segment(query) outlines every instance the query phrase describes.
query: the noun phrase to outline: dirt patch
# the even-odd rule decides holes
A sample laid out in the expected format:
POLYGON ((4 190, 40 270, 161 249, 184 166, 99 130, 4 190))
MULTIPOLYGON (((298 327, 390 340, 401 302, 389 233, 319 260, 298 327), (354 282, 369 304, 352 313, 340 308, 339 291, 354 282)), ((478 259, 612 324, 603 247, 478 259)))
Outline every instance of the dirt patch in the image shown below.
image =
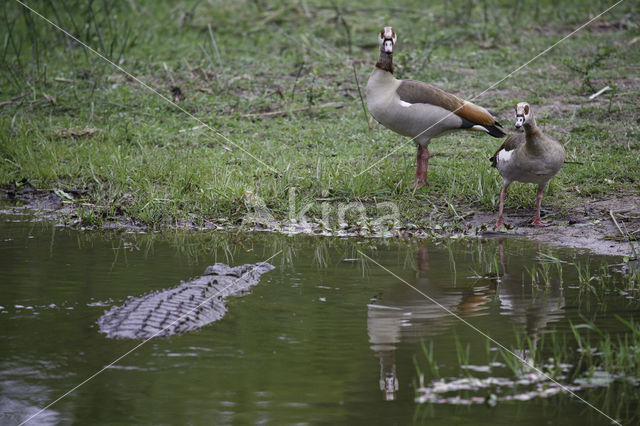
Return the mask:
MULTIPOLYGON (((505 209, 504 217, 509 227, 507 234, 519 235, 539 241, 577 248, 585 248, 597 254, 628 256, 634 256, 634 246, 636 252, 640 252, 640 196, 633 194, 620 194, 612 198, 585 201, 580 207, 573 209, 567 217, 556 219, 552 217, 545 219, 553 224, 547 227, 535 227, 528 224, 536 213, 532 210, 513 210, 505 209)), ((490 213, 480 212, 472 215, 468 220, 469 225, 480 232, 493 229, 498 213, 490 213)))

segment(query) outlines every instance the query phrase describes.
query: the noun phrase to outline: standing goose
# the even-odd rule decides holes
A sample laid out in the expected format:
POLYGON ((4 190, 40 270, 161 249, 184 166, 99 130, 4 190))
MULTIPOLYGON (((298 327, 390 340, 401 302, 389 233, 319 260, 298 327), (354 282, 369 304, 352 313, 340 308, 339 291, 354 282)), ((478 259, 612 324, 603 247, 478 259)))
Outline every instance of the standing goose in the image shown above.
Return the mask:
POLYGON ((428 145, 431 139, 456 130, 470 130, 483 131, 497 138, 506 136, 501 126, 487 110, 470 102, 463 100, 432 85, 412 80, 399 80, 394 77, 393 50, 397 37, 392 27, 384 27, 379 34, 379 58, 367 83, 366 94, 368 108, 373 117, 384 126, 402 135, 411 137, 417 145, 417 168, 414 187, 419 188, 427 184, 427 172, 429 156, 428 145))
POLYGON ((520 133, 509 136, 502 145, 490 159, 492 166, 497 168, 504 181, 504 186, 501 192, 498 217, 495 227, 496 231, 504 227, 503 210, 507 189, 511 182, 515 181, 538 184, 536 215, 531 224, 535 226, 549 226, 548 222, 543 222, 540 217, 540 212, 543 190, 550 179, 559 171, 563 164, 565 155, 565 151, 562 145, 554 138, 543 133, 537 126, 530 105, 524 101, 516 105, 516 117, 515 128, 524 127, 524 133, 520 133))

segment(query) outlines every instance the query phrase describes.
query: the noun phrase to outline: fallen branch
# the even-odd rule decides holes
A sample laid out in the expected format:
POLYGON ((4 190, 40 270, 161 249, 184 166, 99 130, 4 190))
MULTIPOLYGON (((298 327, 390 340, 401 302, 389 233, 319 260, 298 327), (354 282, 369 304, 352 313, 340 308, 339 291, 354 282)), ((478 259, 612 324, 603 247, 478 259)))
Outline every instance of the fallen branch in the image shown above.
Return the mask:
POLYGON ((640 219, 640 216, 631 216, 619 213, 616 214, 622 219, 625 220, 636 220, 640 219))
POLYGON ((27 94, 25 93, 20 95, 19 95, 12 98, 6 101, 0 102, 0 108, 14 103, 14 102, 27 96, 27 94))
POLYGON ((91 136, 98 132, 98 128, 91 127, 82 129, 74 128, 63 129, 55 130, 55 133, 62 138, 66 138, 70 137, 77 138, 87 136, 91 136))
POLYGON ((55 97, 43 92, 43 97, 49 102, 53 105, 56 105, 57 103, 57 101, 55 97))
POLYGON ((597 92, 589 96, 589 99, 592 100, 599 96, 605 92, 612 89, 610 88, 612 87, 606 86, 605 87, 601 89, 597 92))
POLYGON ((281 115, 287 115, 293 113, 301 112, 311 110, 333 107, 337 108, 341 108, 345 105, 341 102, 330 102, 323 104, 319 105, 315 105, 289 110, 281 110, 258 113, 243 114, 241 117, 246 118, 261 117, 265 117, 281 115))

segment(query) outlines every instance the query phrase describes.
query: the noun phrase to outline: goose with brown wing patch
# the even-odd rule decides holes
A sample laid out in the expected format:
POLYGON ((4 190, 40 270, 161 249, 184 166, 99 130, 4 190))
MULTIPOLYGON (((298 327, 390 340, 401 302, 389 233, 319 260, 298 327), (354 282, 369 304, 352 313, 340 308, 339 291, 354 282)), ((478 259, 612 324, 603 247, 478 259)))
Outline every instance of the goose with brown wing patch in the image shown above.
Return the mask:
POLYGON ((394 77, 393 52, 397 39, 396 34, 392 27, 384 27, 379 34, 379 59, 367 83, 366 94, 368 108, 373 117, 384 126, 402 135, 410 137, 418 145, 415 187, 419 188, 428 184, 427 173, 429 156, 428 145, 432 139, 456 130, 471 130, 485 132, 494 137, 500 138, 505 136, 502 127, 486 109, 457 97, 429 84, 412 80, 399 80, 394 77))
POLYGON ((550 224, 542 221, 540 217, 541 202, 544 189, 551 178, 558 173, 564 162, 565 150, 558 140, 542 132, 538 127, 529 104, 524 101, 516 105, 516 128, 524 127, 524 133, 520 133, 509 136, 502 145, 490 159, 492 166, 497 168, 504 181, 504 185, 500 195, 499 214, 495 227, 496 231, 505 226, 503 215, 504 202, 508 186, 514 181, 538 184, 536 214, 531 224, 535 226, 546 226, 550 224))

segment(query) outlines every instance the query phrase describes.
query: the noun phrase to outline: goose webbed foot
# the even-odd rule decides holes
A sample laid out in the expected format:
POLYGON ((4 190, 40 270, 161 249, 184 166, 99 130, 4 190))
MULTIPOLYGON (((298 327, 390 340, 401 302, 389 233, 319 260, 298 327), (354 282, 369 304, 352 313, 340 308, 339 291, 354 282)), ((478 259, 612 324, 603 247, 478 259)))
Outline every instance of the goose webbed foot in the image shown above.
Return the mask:
POLYGON ((533 219, 531 223, 532 226, 550 226, 551 224, 550 222, 546 222, 542 221, 539 217, 537 217, 533 219))
POLYGON ((501 217, 499 217, 495 225, 494 230, 494 231, 499 232, 503 229, 507 230, 506 229, 506 223, 505 223, 503 218, 501 217))
POLYGON ((414 185, 413 188, 416 190, 429 185, 426 175, 423 177, 419 177, 417 175, 414 181, 414 185))

